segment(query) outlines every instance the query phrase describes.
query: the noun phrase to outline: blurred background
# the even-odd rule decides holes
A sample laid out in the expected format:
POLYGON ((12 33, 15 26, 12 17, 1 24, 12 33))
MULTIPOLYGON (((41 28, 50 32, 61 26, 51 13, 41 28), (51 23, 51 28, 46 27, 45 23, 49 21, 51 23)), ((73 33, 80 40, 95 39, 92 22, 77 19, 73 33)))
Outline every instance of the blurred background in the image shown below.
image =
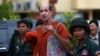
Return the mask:
MULTIPOLYGON (((52 4, 53 4, 54 8, 54 19, 60 22, 65 23, 66 27, 67 27, 71 26, 69 25, 71 20, 75 18, 82 18, 87 20, 88 21, 92 20, 93 19, 97 19, 100 24, 100 0, 0 0, 0 52, 4 52, 8 50, 9 42, 12 35, 12 34, 16 28, 16 22, 21 19, 27 19, 33 22, 33 28, 31 29, 35 30, 36 27, 35 26, 37 19, 41 19, 39 17, 38 7, 37 6, 43 2, 48 2, 52 4)), ((77 41, 73 39, 72 40, 73 46, 75 45, 77 41)))
MULTIPOLYGON (((99 15, 100 17, 100 5, 99 7, 100 3, 100 0, 57 0, 56 3, 55 0, 52 0, 54 3, 55 1, 55 5, 57 14, 61 14, 69 12, 72 13, 76 14, 75 15, 74 17, 81 17, 87 20, 96 19, 100 19, 99 15)), ((10 10, 11 7, 12 14, 11 12, 9 12, 11 15, 9 15, 11 21, 11 18, 15 18, 13 19, 18 18, 23 18, 28 17, 32 19, 35 19, 36 15, 38 15, 37 3, 38 4, 39 4, 44 1, 47 2, 49 2, 49 0, 0 0, 0 14, 1 12, 5 13, 6 11, 7 9, 7 11, 10 10), (4 6, 7 7, 7 6, 9 7, 4 10, 4 11, 1 9, 3 5, 4 8, 4 6), (12 15, 14 13, 16 15, 12 15)), ((2 17, 4 19, 7 17, 4 17, 6 16, 2 17)))

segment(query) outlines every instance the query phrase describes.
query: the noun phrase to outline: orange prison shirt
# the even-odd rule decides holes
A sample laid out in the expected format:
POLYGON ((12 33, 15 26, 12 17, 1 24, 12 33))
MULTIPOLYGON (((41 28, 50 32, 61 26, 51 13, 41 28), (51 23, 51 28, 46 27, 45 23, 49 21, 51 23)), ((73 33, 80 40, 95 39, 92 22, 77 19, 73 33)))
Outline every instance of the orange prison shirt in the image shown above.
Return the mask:
MULTIPOLYGON (((34 54, 33 56, 38 56, 36 55, 42 56, 46 56, 47 48, 47 42, 49 35, 50 37, 51 32, 49 30, 44 33, 43 34, 42 27, 43 26, 39 26, 36 31, 37 32, 30 32, 26 34, 26 39, 31 41, 28 42, 32 45, 34 54), (34 38, 36 42, 32 41, 34 38)), ((62 24, 58 27, 57 31, 60 36, 66 39, 69 39, 70 37, 70 35, 67 29, 64 24, 62 24)), ((55 28, 57 26, 58 22, 54 21, 55 22, 52 22, 53 27, 55 28)))

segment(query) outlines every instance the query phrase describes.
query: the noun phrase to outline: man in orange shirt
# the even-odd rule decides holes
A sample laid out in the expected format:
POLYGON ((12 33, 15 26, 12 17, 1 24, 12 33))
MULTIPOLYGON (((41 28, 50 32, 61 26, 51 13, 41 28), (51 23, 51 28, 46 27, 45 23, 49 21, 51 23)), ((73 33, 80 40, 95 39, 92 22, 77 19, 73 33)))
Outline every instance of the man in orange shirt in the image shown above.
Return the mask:
POLYGON ((52 15, 52 11, 51 13, 52 9, 52 5, 48 3, 43 3, 39 6, 39 10, 42 21, 43 19, 43 24, 38 26, 36 31, 32 32, 28 32, 26 35, 26 38, 32 46, 33 48, 34 56, 38 56, 36 55, 41 56, 66 56, 66 50, 68 52, 70 48, 70 39, 69 41, 70 35, 64 24, 54 21, 52 15))

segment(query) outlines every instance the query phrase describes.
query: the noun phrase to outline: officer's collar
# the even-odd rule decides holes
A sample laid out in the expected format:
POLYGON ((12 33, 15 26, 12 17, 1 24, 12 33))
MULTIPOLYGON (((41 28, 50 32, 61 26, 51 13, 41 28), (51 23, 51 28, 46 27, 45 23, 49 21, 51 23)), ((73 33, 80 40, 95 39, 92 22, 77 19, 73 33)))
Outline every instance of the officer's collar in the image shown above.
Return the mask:
MULTIPOLYGON (((81 48, 88 46, 87 45, 87 43, 89 39, 86 35, 86 38, 81 48)), ((76 46, 79 47, 79 44, 76 46)))

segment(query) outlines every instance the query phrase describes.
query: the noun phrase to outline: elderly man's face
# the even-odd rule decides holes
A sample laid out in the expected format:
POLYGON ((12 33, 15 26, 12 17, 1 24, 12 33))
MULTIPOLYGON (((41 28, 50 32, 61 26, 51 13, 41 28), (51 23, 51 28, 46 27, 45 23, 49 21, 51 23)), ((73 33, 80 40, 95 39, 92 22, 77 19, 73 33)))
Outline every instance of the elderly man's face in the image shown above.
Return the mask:
POLYGON ((43 21, 44 20, 49 20, 52 16, 51 15, 51 11, 49 9, 49 4, 42 4, 40 7, 40 15, 43 21))

